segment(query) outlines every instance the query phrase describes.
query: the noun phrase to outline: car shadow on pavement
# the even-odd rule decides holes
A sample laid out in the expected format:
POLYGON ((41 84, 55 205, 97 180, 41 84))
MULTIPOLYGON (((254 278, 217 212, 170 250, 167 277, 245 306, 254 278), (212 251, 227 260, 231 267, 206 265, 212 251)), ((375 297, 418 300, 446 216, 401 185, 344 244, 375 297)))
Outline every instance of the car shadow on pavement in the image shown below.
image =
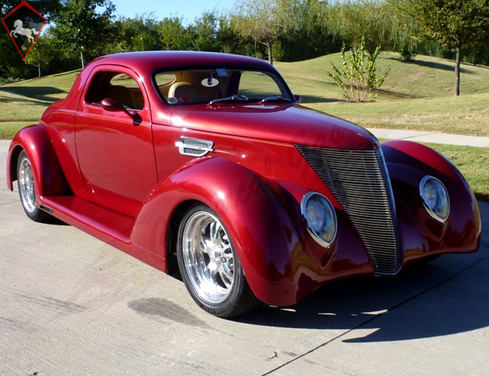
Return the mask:
POLYGON ((405 269, 397 277, 367 278, 346 280, 332 283, 319 289, 304 300, 291 307, 263 307, 235 320, 254 325, 303 329, 325 329, 346 331, 340 337, 348 335, 349 339, 344 338, 345 342, 370 342, 395 341, 435 337, 471 331, 489 326, 489 261, 487 245, 484 250, 472 255, 448 255, 426 264, 414 265, 405 269), (353 334, 362 334, 359 338, 351 339, 353 334))

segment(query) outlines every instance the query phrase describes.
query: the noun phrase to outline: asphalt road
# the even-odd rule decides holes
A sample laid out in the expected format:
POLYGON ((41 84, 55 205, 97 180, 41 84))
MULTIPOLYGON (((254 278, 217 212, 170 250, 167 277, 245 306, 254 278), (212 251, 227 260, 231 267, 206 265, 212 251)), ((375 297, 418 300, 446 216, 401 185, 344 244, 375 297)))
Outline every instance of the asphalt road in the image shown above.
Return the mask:
POLYGON ((4 172, 8 141, 0 141, 0 294, 0 375, 265 375, 488 375, 489 366, 489 204, 481 204, 485 235, 480 251, 476 254, 443 256, 428 264, 407 269, 395 278, 374 278, 344 281, 326 286, 296 306, 286 309, 266 307, 235 320, 217 319, 203 312, 191 300, 182 282, 160 272, 72 227, 61 224, 40 224, 29 221, 22 210, 17 193, 7 191, 4 172))

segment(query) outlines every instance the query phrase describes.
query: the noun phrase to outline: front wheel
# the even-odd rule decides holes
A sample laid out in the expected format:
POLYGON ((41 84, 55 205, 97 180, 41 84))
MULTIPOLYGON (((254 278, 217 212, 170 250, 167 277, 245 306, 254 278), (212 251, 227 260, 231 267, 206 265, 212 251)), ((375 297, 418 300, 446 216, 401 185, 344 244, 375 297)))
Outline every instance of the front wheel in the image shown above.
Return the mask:
POLYGON ((252 292, 248 285, 232 242, 224 226, 214 212, 206 206, 199 204, 190 209, 186 214, 181 222, 179 229, 177 247, 177 255, 180 272, 184 282, 191 296, 202 309, 216 316, 226 318, 242 314, 254 308, 259 302, 252 292))
POLYGON ((36 205, 36 198, 34 177, 32 165, 25 151, 23 150, 18 157, 17 170, 17 177, 19 194, 21 203, 26 214, 32 221, 42 222, 49 218, 48 214, 40 209, 36 205))

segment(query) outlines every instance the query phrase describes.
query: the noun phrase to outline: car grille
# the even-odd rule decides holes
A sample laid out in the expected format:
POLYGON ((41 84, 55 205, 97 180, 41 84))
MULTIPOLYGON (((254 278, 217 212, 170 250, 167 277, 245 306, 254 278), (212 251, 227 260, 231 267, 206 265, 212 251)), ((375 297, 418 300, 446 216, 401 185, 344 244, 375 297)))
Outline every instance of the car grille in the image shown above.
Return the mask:
POLYGON ((361 238, 370 256, 376 275, 394 275, 399 271, 402 265, 403 257, 400 241, 399 230, 392 189, 386 165, 381 149, 373 150, 351 150, 329 149, 299 145, 295 146, 330 190, 347 214, 361 238))

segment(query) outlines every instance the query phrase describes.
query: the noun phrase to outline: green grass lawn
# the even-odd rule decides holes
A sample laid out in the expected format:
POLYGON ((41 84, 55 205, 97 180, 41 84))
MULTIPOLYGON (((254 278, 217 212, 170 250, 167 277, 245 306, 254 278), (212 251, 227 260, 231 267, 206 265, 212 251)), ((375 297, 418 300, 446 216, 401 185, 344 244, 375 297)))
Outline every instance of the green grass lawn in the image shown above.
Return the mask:
POLYGON ((31 124, 37 123, 40 117, 46 108, 57 100, 64 98, 70 89, 79 71, 65 72, 67 73, 58 74, 37 79, 32 79, 6 85, 0 86, 0 138, 10 138, 21 128, 31 124))
POLYGON ((373 102, 363 103, 350 103, 342 100, 342 91, 328 76, 326 72, 331 70, 331 62, 338 66, 340 62, 340 54, 333 54, 302 62, 288 63, 277 63, 276 66, 288 82, 293 92, 302 96, 304 105, 348 120, 365 127, 419 130, 479 136, 489 136, 489 67, 462 64, 461 75, 461 96, 453 97, 454 63, 449 60, 424 56, 418 56, 413 62, 405 62, 399 59, 399 54, 391 53, 382 53, 378 59, 378 71, 383 72, 391 69, 384 84, 373 102))
MULTIPOLYGON (((330 61, 338 65, 340 61, 340 54, 334 54, 302 62, 286 63, 276 63, 276 67, 285 78, 294 93, 302 96, 304 105, 348 120, 366 127, 418 130, 480 136, 489 136, 489 67, 463 65, 461 76, 461 96, 453 97, 454 63, 448 60, 423 56, 419 56, 412 62, 402 62, 396 53, 382 53, 378 60, 378 68, 380 72, 391 69, 384 85, 373 102, 365 103, 350 103, 343 100, 341 91, 329 78, 326 72, 331 69, 330 61)), ((30 124, 36 123, 47 106, 67 94, 79 71, 73 71, 46 77, 0 86, 0 138, 10 138, 21 128, 30 124)), ((434 148, 452 160, 465 176, 479 199, 489 202, 489 149, 429 144, 434 148)))
MULTIPOLYGON (((332 69, 330 63, 340 64, 340 54, 333 54, 301 62, 287 63, 276 63, 276 67, 286 79, 294 93, 302 96, 304 105, 348 120, 366 127, 404 129, 484 136, 489 136, 489 68, 481 66, 463 65, 461 76, 461 96, 453 97, 454 63, 449 60, 424 56, 418 56, 413 62, 405 62, 399 59, 399 54, 383 52, 378 59, 378 68, 380 72, 391 70, 376 99, 368 103, 350 103, 343 100, 341 91, 325 72, 332 69)), ((64 97, 69 90, 79 71, 72 71, 66 73, 0 86, 0 138, 10 138, 19 128, 37 121, 47 106, 56 100, 64 97)))

